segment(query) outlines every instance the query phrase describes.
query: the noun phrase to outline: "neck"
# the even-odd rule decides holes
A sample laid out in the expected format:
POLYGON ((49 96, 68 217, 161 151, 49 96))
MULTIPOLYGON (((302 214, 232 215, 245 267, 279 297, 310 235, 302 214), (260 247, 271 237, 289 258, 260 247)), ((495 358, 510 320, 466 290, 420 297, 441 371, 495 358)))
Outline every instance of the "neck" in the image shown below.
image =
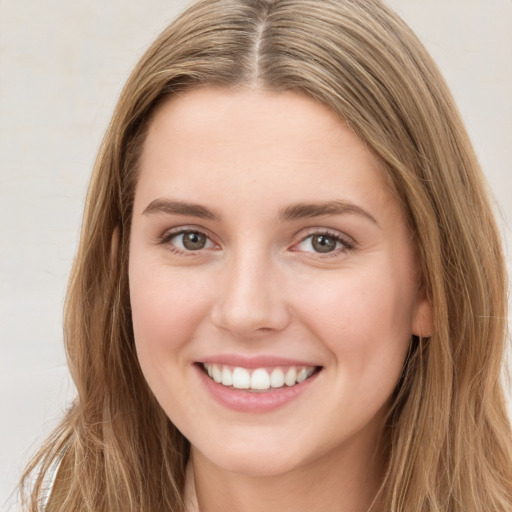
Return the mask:
POLYGON ((294 512, 302 510, 314 510, 318 512, 366 512, 370 510, 382 479, 382 461, 377 459, 375 446, 366 446, 364 453, 341 448, 339 453, 330 453, 285 473, 277 475, 250 475, 231 472, 218 467, 193 448, 187 470, 187 485, 186 494, 187 512, 224 512, 228 510, 235 512, 294 512))

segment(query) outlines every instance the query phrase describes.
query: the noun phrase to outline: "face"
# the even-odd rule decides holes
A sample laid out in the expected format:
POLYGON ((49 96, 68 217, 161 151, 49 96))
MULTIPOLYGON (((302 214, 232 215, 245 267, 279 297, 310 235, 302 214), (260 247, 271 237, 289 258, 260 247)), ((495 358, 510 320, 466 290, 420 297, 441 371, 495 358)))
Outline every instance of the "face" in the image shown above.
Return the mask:
POLYGON ((193 452, 216 466, 233 472, 273 475, 320 461, 359 455, 377 439, 393 391, 401 373, 412 334, 428 333, 430 309, 418 285, 418 267, 404 215, 387 183, 382 166, 361 140, 326 107, 295 93, 273 93, 254 90, 238 91, 203 88, 184 93, 161 106, 152 120, 141 157, 131 230, 129 276, 134 335, 140 364, 151 389, 169 417, 191 443, 193 452))

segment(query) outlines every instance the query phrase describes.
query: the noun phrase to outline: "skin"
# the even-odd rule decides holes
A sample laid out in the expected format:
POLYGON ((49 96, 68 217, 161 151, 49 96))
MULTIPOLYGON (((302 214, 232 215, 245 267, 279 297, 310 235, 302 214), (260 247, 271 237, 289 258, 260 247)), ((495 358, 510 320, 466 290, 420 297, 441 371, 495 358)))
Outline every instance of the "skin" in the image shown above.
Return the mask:
POLYGON ((170 418, 192 444, 189 474, 190 510, 198 506, 203 511, 365 511, 372 501, 382 475, 383 462, 379 457, 378 445, 390 397, 399 379, 412 334, 427 335, 431 328, 431 309, 418 283, 418 264, 404 214, 388 185, 380 162, 335 114, 322 105, 297 93, 201 88, 177 96, 161 106, 151 122, 142 153, 131 230, 129 276, 134 332, 140 364, 150 387, 170 418), (248 356, 268 355, 302 360, 322 368, 300 397, 268 413, 235 412, 212 399, 200 380, 196 362, 225 354, 248 356), (298 218, 281 218, 283 210, 299 203, 320 204, 331 201, 344 201, 345 210, 298 218), (198 204, 213 213, 213 218, 148 207, 169 200, 198 204), (188 251, 179 232, 184 228, 206 235, 204 249, 188 251), (320 253, 312 235, 327 235, 334 244, 332 252, 320 253))

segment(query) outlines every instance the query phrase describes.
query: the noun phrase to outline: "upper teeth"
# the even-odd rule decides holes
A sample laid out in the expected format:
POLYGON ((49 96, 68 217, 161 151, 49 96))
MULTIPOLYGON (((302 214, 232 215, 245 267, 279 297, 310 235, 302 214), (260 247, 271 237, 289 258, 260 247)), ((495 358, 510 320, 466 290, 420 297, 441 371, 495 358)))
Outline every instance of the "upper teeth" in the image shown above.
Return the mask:
POLYGON ((263 368, 258 368, 250 370, 242 367, 235 367, 224 365, 204 363, 203 366, 211 378, 216 382, 226 386, 232 386, 238 389, 242 389, 265 390, 271 388, 280 388, 284 386, 292 386, 305 380, 314 373, 316 367, 303 367, 291 366, 283 368, 277 367, 269 369, 263 368))

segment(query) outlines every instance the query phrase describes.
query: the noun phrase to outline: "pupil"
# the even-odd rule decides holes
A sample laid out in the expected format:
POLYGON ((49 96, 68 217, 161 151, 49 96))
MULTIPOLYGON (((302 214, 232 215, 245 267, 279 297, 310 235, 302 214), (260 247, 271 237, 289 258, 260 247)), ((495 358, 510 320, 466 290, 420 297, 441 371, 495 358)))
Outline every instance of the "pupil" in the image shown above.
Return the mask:
POLYGON ((205 247, 206 241, 206 236, 200 233, 193 232, 183 234, 183 244, 186 249, 193 250, 199 250, 205 247))
POLYGON ((333 251, 336 247, 336 240, 331 237, 324 235, 315 235, 312 240, 312 245, 316 252, 325 253, 333 251))

